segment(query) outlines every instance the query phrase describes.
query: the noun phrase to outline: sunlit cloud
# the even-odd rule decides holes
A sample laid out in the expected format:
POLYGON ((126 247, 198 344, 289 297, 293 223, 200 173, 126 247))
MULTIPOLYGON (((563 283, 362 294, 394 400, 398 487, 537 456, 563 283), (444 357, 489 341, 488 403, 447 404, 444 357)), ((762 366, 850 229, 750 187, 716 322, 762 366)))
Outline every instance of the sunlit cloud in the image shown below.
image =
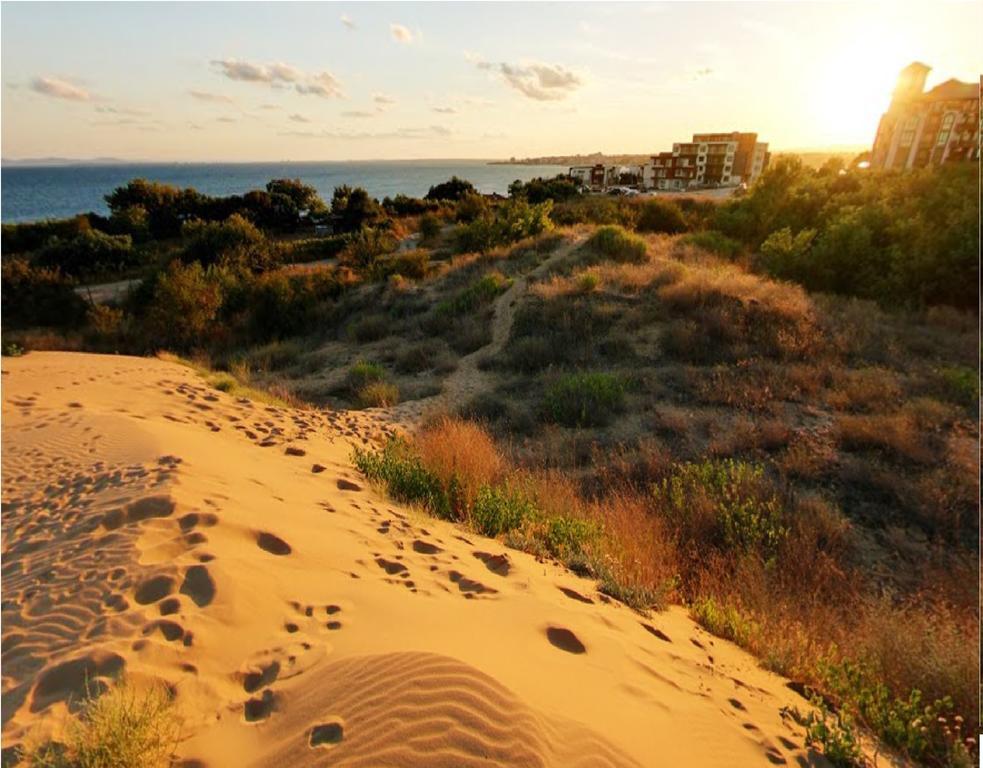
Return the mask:
POLYGON ((396 23, 392 23, 390 26, 390 30, 393 40, 406 44, 411 44, 414 40, 414 36, 410 29, 403 25, 396 23))
POLYGON ((448 106, 442 106, 438 107, 433 107, 432 111, 439 114, 457 114, 458 110, 456 108, 448 106))
POLYGON ((341 112, 341 116, 351 118, 360 118, 362 119, 375 117, 377 113, 363 110, 350 110, 341 112))
POLYGON ((334 76, 327 72, 323 72, 315 75, 306 83, 297 83, 295 86, 297 92, 303 94, 315 95, 325 98, 338 97, 342 96, 343 92, 339 81, 334 76))
POLYGON ((294 122, 303 123, 309 123, 312 121, 303 115, 298 113, 295 113, 290 115, 288 119, 294 122))
POLYGON ((373 100, 376 104, 386 106, 392 105, 396 103, 395 99, 385 94, 378 93, 373 95, 373 100))
POLYGON ((224 95, 211 92, 196 90, 193 89, 188 91, 189 95, 194 99, 203 102, 225 104, 232 104, 233 100, 229 97, 224 95))
POLYGON ((57 78, 44 76, 40 76, 31 81, 30 88, 37 93, 50 97, 73 101, 90 101, 93 97, 89 91, 81 87, 57 78))
POLYGON ((148 117, 151 113, 147 110, 139 109, 135 108, 117 107, 109 105, 100 105, 95 108, 95 112, 103 114, 110 114, 133 117, 148 117))
POLYGON ((224 116, 217 118, 217 122, 226 123, 236 123, 237 121, 235 118, 224 116))
POLYGON ((512 65, 502 62, 497 68, 507 84, 527 97, 539 101, 551 101, 564 99, 584 84, 579 76, 561 66, 536 63, 525 65, 512 65))
POLYGON ((346 26, 349 30, 353 30, 357 29, 356 23, 346 14, 341 14, 340 19, 341 23, 346 26))

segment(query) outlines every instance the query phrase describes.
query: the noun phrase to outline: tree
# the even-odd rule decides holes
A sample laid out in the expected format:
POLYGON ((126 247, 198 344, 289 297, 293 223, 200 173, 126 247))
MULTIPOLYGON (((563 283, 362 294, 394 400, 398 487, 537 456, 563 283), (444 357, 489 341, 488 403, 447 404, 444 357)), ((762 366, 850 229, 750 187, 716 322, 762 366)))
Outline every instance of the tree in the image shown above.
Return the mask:
POLYGON ((326 205, 315 188, 304 184, 298 179, 273 179, 266 186, 266 190, 271 196, 282 195, 290 199, 297 211, 308 214, 320 212, 326 210, 326 205))
POLYGON ((335 188, 332 199, 331 212, 335 222, 336 230, 343 232, 356 232, 366 226, 372 226, 384 217, 384 211, 377 201, 369 196, 366 190, 360 187, 352 188, 348 184, 335 188))
POLYGON ((133 249, 131 235, 109 235, 98 230, 90 229, 83 232, 70 240, 54 238, 36 253, 34 261, 38 266, 58 269, 69 275, 78 277, 111 272, 119 272, 138 262, 138 255, 133 249))
POLYGON ((454 175, 450 180, 430 187, 425 199, 434 200, 447 200, 456 201, 468 194, 474 194, 478 192, 472 183, 454 175))
POLYGON ((56 268, 39 268, 30 266, 26 260, 18 257, 5 261, 2 271, 2 316, 7 327, 55 326, 62 327, 72 327, 80 323, 85 315, 85 302, 74 290, 73 281, 56 268))
POLYGON ((240 214, 234 214, 222 222, 204 222, 197 220, 186 222, 182 228, 182 235, 185 245, 182 257, 185 262, 198 262, 204 266, 219 264, 249 269, 253 271, 263 271, 276 265, 274 251, 264 235, 253 223, 240 214))
POLYGON ((165 271, 157 277, 152 298, 143 321, 144 332, 150 347, 184 349, 202 346, 222 304, 223 298, 220 281, 197 262, 185 265, 175 260, 165 271))

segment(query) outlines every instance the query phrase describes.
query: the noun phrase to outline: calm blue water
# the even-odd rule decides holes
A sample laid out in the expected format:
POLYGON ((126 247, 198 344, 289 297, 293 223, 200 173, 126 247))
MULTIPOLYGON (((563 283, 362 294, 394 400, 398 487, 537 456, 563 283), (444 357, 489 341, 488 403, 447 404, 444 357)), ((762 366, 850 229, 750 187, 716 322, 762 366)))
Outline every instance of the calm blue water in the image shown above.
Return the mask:
POLYGON ((238 194, 260 188, 273 178, 298 178, 316 188, 324 200, 329 202, 334 188, 343 184, 361 186, 378 199, 400 193, 412 196, 423 196, 431 186, 455 175, 470 180, 481 192, 507 194, 508 185, 516 179, 527 180, 537 176, 553 176, 567 169, 557 166, 522 166, 490 165, 480 160, 450 161, 407 161, 213 164, 151 164, 79 165, 52 167, 4 167, 0 173, 0 220, 10 222, 66 217, 83 212, 108 213, 103 196, 134 178, 143 178, 182 187, 192 187, 205 194, 218 195, 238 194))

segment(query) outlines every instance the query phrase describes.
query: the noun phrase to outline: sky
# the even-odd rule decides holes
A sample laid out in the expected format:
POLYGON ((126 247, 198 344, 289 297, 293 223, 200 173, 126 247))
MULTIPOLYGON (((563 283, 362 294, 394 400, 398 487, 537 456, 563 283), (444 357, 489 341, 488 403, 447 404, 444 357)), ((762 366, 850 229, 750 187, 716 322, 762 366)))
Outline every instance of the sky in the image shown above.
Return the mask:
POLYGON ((54 157, 176 161, 272 161, 519 157, 581 153, 654 153, 697 132, 754 131, 775 150, 870 146, 899 69, 916 59, 933 67, 928 86, 953 77, 975 82, 983 69, 979 32, 983 27, 983 3, 663 3, 354 3, 336 2, 266 3, 2 3, 2 156, 11 159, 54 157))

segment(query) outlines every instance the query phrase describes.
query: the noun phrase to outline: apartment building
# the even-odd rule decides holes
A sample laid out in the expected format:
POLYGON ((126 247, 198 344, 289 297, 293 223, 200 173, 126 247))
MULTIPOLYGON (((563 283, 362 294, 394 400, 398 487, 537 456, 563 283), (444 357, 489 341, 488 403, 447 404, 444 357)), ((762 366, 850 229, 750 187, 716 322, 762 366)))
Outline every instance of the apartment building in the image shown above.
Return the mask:
POLYGON ((694 134, 691 142, 675 143, 671 152, 662 152, 652 157, 652 162, 644 167, 643 182, 647 188, 670 190, 697 187, 737 186, 743 182, 749 183, 755 180, 766 167, 770 156, 767 143, 757 141, 757 133, 729 132, 694 134))
POLYGON ((871 166, 875 168, 905 170, 964 160, 978 160, 980 156, 980 82, 968 83, 950 79, 925 92, 925 83, 931 67, 920 62, 913 62, 901 71, 888 110, 881 116, 871 155, 871 166))

